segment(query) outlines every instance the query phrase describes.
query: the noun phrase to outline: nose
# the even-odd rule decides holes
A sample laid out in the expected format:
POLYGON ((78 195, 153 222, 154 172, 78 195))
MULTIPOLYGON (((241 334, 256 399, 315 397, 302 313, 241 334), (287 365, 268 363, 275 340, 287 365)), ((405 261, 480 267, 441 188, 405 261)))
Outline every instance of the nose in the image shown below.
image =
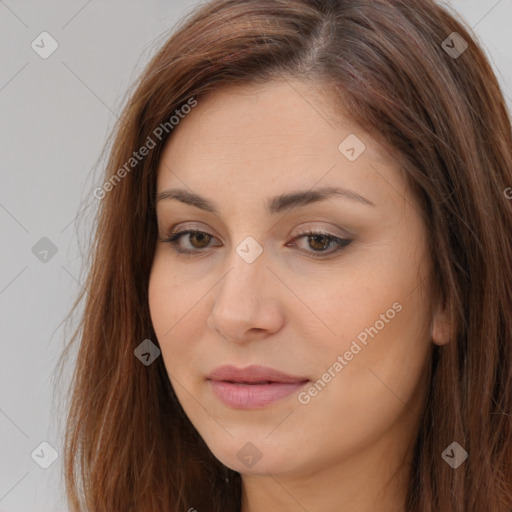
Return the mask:
POLYGON ((248 263, 234 253, 232 260, 232 266, 214 289, 214 301, 207 322, 209 328, 227 340, 241 344, 258 339, 263 339, 279 331, 284 323, 284 312, 278 294, 283 292, 279 287, 280 282, 268 268, 263 254, 254 262, 248 263))

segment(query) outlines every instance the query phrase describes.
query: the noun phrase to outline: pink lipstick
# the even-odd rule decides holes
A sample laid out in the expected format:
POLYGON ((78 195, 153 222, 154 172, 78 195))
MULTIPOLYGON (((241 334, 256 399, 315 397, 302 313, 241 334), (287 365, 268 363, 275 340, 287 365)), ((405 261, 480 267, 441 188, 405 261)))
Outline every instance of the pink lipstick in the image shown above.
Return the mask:
POLYGON ((286 397, 297 391, 310 380, 304 377, 289 375, 271 368, 254 365, 241 369, 228 365, 224 365, 213 371, 207 378, 215 395, 226 405, 233 408, 248 409, 261 408, 286 397))

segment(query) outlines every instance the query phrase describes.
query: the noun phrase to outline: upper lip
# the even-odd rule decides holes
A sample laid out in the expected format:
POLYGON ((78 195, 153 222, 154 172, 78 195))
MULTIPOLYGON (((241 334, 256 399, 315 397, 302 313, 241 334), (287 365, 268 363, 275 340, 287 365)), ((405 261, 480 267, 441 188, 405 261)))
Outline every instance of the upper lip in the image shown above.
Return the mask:
POLYGON ((252 365, 245 368, 240 368, 230 365, 224 365, 217 368, 210 373, 207 378, 208 380, 234 382, 235 383, 264 383, 268 382, 289 383, 304 382, 309 380, 307 377, 295 376, 287 374, 272 368, 256 365, 252 365))

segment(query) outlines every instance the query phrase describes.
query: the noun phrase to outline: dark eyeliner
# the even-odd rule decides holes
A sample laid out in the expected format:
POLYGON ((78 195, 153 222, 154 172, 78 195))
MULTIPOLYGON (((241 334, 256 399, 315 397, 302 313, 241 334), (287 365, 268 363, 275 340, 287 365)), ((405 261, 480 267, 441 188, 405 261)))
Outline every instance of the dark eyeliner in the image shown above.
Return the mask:
MULTIPOLYGON (((350 244, 353 240, 338 237, 328 233, 320 231, 306 231, 295 236, 292 241, 285 245, 289 246, 294 244, 292 242, 302 238, 308 238, 314 236, 322 236, 327 238, 331 244, 333 241, 337 246, 336 250, 314 251, 308 251, 299 249, 301 253, 317 258, 326 258, 341 251, 350 244)), ((195 254, 199 254, 206 251, 207 247, 202 249, 190 250, 185 250, 179 247, 179 240, 184 236, 195 233, 202 233, 214 238, 214 236, 204 231, 191 229, 173 233, 171 233, 164 237, 159 237, 159 240, 164 243, 168 243, 175 252, 182 255, 191 256, 195 254)))

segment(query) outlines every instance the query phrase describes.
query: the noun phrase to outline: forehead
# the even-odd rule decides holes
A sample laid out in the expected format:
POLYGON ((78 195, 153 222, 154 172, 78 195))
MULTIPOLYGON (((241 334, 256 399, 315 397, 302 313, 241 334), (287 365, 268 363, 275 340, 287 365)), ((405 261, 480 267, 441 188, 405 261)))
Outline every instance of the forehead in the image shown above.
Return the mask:
POLYGON ((378 185, 381 180, 372 167, 395 166, 396 162, 381 145, 347 116, 342 114, 327 90, 297 81, 283 80, 264 84, 229 85, 199 98, 198 104, 175 128, 162 154, 158 174, 158 190, 179 185, 198 190, 218 190, 229 186, 231 191, 253 195, 268 195, 271 189, 278 190, 292 187, 311 188, 318 184, 351 187, 363 186, 362 193, 378 185), (339 148, 347 145, 346 140, 361 154, 355 161, 348 160, 339 148))
POLYGON ((224 150, 228 150, 232 153, 246 153, 254 158, 261 149, 264 156, 285 156, 293 158, 294 152, 304 148, 313 148, 319 151, 333 151, 337 154, 339 143, 349 134, 357 134, 366 144, 366 154, 381 160, 392 160, 383 147, 351 119, 347 113, 342 113, 343 106, 330 90, 319 85, 289 79, 257 84, 243 84, 224 86, 197 99, 198 104, 180 123, 173 131, 166 148, 173 152, 176 156, 181 153, 180 146, 194 147, 198 156, 207 151, 211 153, 216 144, 222 144, 224 150))

